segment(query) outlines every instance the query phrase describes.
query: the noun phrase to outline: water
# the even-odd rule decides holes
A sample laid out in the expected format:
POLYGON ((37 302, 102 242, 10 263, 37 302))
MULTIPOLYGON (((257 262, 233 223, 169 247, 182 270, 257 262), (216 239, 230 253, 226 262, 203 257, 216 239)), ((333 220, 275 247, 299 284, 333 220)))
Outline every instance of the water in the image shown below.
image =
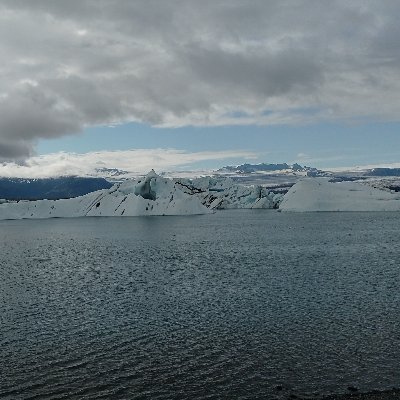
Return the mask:
POLYGON ((0 399, 287 399, 291 394, 312 396, 345 391, 350 384, 362 390, 383 389, 400 386, 400 229, 400 213, 344 213, 288 214, 260 209, 256 211, 226 211, 207 216, 185 217, 100 218, 11 221, 0 221, 0 399))

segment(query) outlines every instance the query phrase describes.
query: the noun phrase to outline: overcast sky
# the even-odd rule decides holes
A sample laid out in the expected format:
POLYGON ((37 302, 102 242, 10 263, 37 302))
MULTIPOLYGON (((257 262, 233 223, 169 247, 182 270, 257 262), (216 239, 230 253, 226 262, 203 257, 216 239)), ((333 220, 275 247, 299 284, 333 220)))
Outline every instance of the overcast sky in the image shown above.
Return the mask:
POLYGON ((25 163, 33 156, 62 151, 82 153, 99 150, 158 149, 161 153, 176 150, 176 165, 187 165, 187 159, 180 159, 178 154, 208 154, 213 161, 221 154, 221 164, 231 154, 231 161, 242 161, 248 157, 260 161, 316 160, 331 158, 333 164, 353 164, 373 162, 395 162, 400 160, 398 133, 400 110, 400 2, 396 0, 367 1, 273 0, 113 0, 0 0, 0 161, 25 163), (361 154, 351 158, 343 149, 348 143, 361 154), (380 145, 377 159, 375 142, 377 137, 387 145, 380 145))

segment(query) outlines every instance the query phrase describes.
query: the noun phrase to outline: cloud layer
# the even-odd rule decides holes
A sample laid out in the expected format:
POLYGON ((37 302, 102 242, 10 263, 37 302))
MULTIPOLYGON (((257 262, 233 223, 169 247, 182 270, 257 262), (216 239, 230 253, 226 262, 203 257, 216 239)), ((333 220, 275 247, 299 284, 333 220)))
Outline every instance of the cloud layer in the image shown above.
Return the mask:
POLYGON ((168 0, 74 0, 64 1, 42 0, 0 0, 0 160, 23 159, 33 154, 35 142, 41 138, 56 137, 81 131, 86 126, 138 121, 158 126, 301 123, 332 119, 351 120, 365 119, 399 120, 400 64, 400 3, 395 0, 376 1, 368 0, 343 1, 295 0, 268 1, 262 0, 168 0))
POLYGON ((31 157, 22 164, 7 162, 0 164, 0 177, 39 178, 45 178, 63 176, 107 176, 107 172, 101 170, 108 169, 118 169, 126 172, 125 177, 145 174, 154 168, 157 172, 191 170, 196 169, 195 164, 200 162, 216 160, 220 161, 225 160, 245 159, 252 160, 257 157, 256 153, 245 151, 218 151, 188 152, 176 149, 137 149, 124 151, 109 151, 91 152, 82 154, 61 152, 31 157))

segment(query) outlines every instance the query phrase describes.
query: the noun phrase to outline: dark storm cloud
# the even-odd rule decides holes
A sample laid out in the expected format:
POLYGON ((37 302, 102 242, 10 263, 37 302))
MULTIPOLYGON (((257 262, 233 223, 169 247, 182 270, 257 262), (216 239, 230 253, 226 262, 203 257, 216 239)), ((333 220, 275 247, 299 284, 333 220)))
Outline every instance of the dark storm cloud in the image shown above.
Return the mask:
POLYGON ((11 92, 7 98, 2 103, 0 110, 0 132, 2 132, 2 137, 11 140, 33 140, 39 138, 52 137, 56 135, 60 135, 79 130, 82 120, 76 110, 67 106, 63 106, 59 97, 53 93, 46 93, 40 86, 34 87, 27 83, 27 87, 22 90, 11 92))
POLYGON ((248 95, 256 95, 270 97, 277 95, 281 95, 300 88, 309 89, 322 79, 322 71, 317 61, 312 58, 312 54, 299 51, 295 48, 277 52, 276 54, 263 54, 257 51, 251 51, 240 53, 228 52, 218 48, 210 49, 200 47, 196 45, 189 45, 182 58, 187 61, 190 69, 197 80, 204 81, 217 86, 224 87, 229 91, 239 88, 242 93, 248 95))
POLYGON ((400 30, 398 26, 400 2, 388 0, 379 2, 364 0, 347 1, 293 0, 272 1, 258 0, 141 0, 76 0, 64 1, 42 0, 0 0, 0 157, 18 158, 29 155, 36 140, 79 132, 86 126, 131 121, 140 121, 162 126, 207 125, 233 124, 246 122, 259 124, 294 123, 311 120, 372 118, 398 120, 400 102, 398 98, 400 87, 400 30), (315 110, 312 115, 301 110, 315 110), (247 116, 235 120, 237 114, 247 116))
POLYGON ((14 140, 6 142, 0 141, 0 162, 17 161, 22 161, 26 158, 32 155, 32 146, 30 142, 22 141, 16 141, 14 140))

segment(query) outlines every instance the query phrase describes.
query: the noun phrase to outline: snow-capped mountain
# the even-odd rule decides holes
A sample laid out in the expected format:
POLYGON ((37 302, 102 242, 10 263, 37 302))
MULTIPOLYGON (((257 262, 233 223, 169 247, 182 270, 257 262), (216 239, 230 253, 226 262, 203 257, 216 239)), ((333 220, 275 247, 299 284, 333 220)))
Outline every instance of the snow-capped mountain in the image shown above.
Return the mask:
POLYGON ((217 170, 217 173, 245 174, 252 174, 256 173, 269 174, 288 174, 312 176, 327 176, 327 172, 310 167, 306 166, 302 166, 296 163, 290 165, 286 163, 270 164, 265 163, 255 164, 249 164, 248 163, 235 166, 227 166, 217 170))
POLYGON ((400 177, 400 168, 372 168, 366 172, 366 175, 371 176, 377 176, 386 177, 391 176, 396 177, 400 177))
POLYGON ((101 168, 96 168, 95 170, 95 174, 104 178, 108 178, 113 179, 120 177, 127 177, 130 173, 129 171, 123 170, 116 168, 108 168, 105 167, 101 168))

